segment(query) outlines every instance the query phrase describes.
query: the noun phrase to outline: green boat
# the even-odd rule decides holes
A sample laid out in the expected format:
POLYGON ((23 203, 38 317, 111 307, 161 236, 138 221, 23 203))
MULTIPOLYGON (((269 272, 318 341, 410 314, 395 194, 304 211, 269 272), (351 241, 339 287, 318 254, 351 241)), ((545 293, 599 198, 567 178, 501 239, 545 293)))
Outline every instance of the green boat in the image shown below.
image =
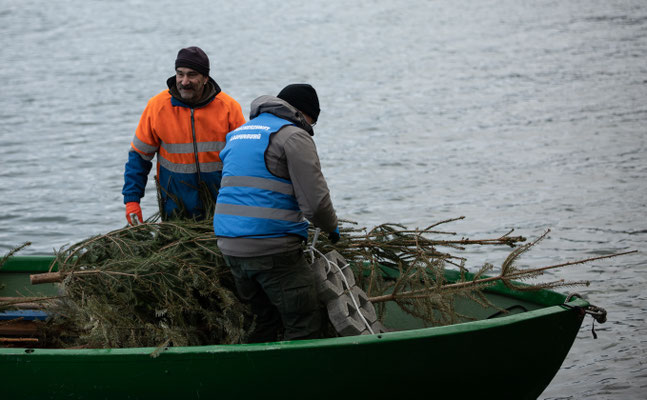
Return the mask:
MULTIPOLYGON (((395 331, 380 334, 261 344, 219 345, 187 347, 102 349, 0 348, 0 389, 3 399, 164 399, 274 398, 335 399, 410 398, 497 398, 536 399, 553 379, 570 349, 589 306, 585 300, 551 291, 513 292, 501 284, 487 290, 486 296, 492 303, 510 312, 504 314, 495 308, 485 308, 467 299, 460 299, 456 306, 458 312, 472 318, 468 321, 449 326, 429 327, 395 307, 387 307, 384 324, 395 331)), ((9 259, 0 272, 0 297, 56 294, 56 287, 44 285, 30 286, 29 274, 47 271, 54 258, 45 256, 16 256, 9 259)), ((458 278, 448 271, 450 281, 458 278)))

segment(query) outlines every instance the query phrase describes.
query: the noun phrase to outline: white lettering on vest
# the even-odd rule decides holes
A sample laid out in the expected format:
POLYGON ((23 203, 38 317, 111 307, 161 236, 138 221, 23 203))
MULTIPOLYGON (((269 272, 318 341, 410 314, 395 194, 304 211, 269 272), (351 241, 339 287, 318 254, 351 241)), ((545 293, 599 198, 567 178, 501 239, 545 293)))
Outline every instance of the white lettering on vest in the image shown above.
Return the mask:
POLYGON ((241 139, 257 139, 255 140, 261 139, 261 135, 260 133, 258 134, 239 134, 233 135, 230 139, 230 141, 241 139))
POLYGON ((258 129, 267 131, 271 128, 269 126, 259 125, 243 125, 233 131, 248 130, 253 130, 258 129))

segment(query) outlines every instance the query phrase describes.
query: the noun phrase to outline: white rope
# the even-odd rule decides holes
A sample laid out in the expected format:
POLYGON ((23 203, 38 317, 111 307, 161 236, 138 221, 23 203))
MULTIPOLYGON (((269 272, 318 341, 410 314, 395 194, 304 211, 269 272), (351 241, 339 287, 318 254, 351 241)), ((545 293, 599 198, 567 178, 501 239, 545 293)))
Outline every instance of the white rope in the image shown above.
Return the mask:
POLYGON ((320 228, 316 228, 313 237, 312 242, 310 246, 307 250, 309 252, 311 259, 311 264, 315 262, 315 256, 314 251, 316 251, 315 244, 317 243, 320 232, 320 228))
POLYGON ((348 293, 362 321, 372 335, 374 333, 369 323, 364 316, 358 303, 353 294, 350 286, 342 270, 350 266, 347 262, 343 267, 339 267, 337 263, 333 263, 328 260, 322 252, 315 248, 316 243, 319 237, 320 229, 316 228, 313 238, 312 242, 309 248, 307 249, 311 255, 312 263, 314 263, 315 257, 314 256, 315 252, 326 261, 327 268, 326 275, 329 273, 333 265, 338 271, 343 281, 344 285, 348 290, 348 293))

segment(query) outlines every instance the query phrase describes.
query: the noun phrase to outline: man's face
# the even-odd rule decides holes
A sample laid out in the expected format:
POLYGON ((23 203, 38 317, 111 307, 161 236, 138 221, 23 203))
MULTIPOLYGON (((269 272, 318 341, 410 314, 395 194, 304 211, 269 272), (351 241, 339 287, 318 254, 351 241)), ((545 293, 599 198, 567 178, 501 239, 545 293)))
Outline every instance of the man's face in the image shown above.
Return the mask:
POLYGON ((197 101, 202 95, 205 85, 209 78, 192 69, 184 67, 178 67, 176 70, 176 85, 183 99, 189 101, 197 101))

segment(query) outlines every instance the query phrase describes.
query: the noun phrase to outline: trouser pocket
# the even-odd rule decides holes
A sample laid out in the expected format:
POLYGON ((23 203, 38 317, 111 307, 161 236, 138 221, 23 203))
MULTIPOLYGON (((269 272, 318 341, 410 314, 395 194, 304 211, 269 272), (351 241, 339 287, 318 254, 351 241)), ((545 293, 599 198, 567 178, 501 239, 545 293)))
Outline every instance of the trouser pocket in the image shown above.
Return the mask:
POLYGON ((289 272, 283 272, 281 282, 281 300, 277 305, 282 317, 285 330, 285 340, 310 337, 319 333, 321 329, 322 319, 319 303, 316 290, 314 275, 303 258, 303 263, 299 262, 303 257, 301 253, 299 260, 291 267, 289 272))

